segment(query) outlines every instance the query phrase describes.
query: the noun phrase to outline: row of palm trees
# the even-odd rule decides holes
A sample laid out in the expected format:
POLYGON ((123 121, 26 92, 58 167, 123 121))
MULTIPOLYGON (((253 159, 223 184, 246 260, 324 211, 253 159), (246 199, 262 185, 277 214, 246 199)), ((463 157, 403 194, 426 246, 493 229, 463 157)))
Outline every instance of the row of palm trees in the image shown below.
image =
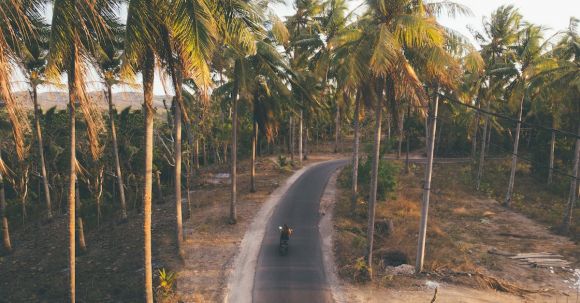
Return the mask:
MULTIPOLYGON (((578 38, 575 19, 557 43, 542 37, 542 28, 522 22, 522 16, 512 7, 500 7, 484 25, 484 33, 475 33, 481 49, 477 50, 461 36, 437 23, 437 16, 470 14, 469 8, 448 1, 426 2, 418 0, 367 0, 363 9, 350 10, 346 0, 295 0, 296 13, 284 22, 270 12, 266 0, 148 0, 8 0, 0 3, 0 27, 0 83, 0 97, 5 103, 20 164, 25 168, 28 151, 25 137, 33 128, 37 142, 48 218, 53 216, 40 127, 37 86, 60 82, 65 74, 68 91, 69 134, 68 201, 70 286, 71 302, 75 301, 75 230, 82 234, 82 219, 78 212, 76 113, 80 110, 89 140, 91 159, 98 160, 104 151, 98 135, 107 128, 89 95, 88 74, 97 71, 107 95, 110 131, 115 163, 115 176, 120 195, 120 218, 127 221, 127 210, 114 115, 113 89, 116 85, 136 82, 139 74, 142 82, 145 139, 143 189, 145 296, 147 302, 153 302, 151 251, 151 213, 153 181, 154 122, 153 89, 157 69, 169 76, 175 97, 172 115, 175 218, 178 253, 183 257, 182 194, 182 142, 194 143, 194 127, 204 122, 191 109, 192 99, 204 102, 228 100, 231 107, 231 191, 229 223, 237 222, 237 175, 238 109, 240 102, 250 105, 252 118, 252 155, 251 190, 255 190, 255 157, 259 132, 269 140, 274 138, 282 121, 298 119, 299 162, 304 159, 309 127, 321 117, 334 120, 335 142, 339 141, 341 124, 354 106, 353 124, 354 128, 352 208, 357 208, 361 120, 364 112, 372 108, 375 114, 367 232, 367 267, 372 277, 374 225, 384 108, 397 126, 399 149, 404 136, 403 121, 413 116, 424 118, 428 163, 424 186, 417 258, 417 272, 422 270, 425 250, 428 210, 439 101, 461 98, 465 103, 484 109, 511 109, 500 104, 513 104, 518 114, 510 179, 505 202, 508 207, 512 199, 521 127, 526 102, 553 102, 554 117, 566 110, 580 112, 578 101, 578 38), (13 96, 9 82, 14 69, 21 69, 30 84, 35 111, 33 127, 13 96), (49 7, 53 10, 51 24, 45 24, 44 13, 49 7), (120 20, 119 10, 127 8, 127 20, 120 20), (554 97, 555 90, 566 92, 554 97)), ((471 141, 475 159, 480 125, 482 130, 477 182, 479 188, 490 133, 494 124, 491 116, 477 113, 473 118, 471 141)), ((577 195, 580 154, 580 144, 577 140, 569 201, 563 227, 569 228, 577 195)), ((10 247, 4 201, 1 205, 5 247, 10 247)), ((0 180, 7 170, 0 160, 0 180)), ((555 139, 552 139, 551 170, 553 166, 555 139)))

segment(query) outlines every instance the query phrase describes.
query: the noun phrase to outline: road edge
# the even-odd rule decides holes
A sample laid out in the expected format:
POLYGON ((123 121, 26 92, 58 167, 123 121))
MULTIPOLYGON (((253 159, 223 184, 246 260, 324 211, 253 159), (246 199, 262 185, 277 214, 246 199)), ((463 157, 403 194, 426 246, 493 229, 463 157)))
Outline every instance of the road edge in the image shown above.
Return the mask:
POLYGON ((330 288, 333 299, 335 303, 347 303, 347 299, 345 298, 343 289, 337 274, 337 269, 334 260, 335 259, 333 247, 334 232, 333 219, 334 208, 338 192, 337 187, 337 179, 344 167, 339 167, 331 176, 328 181, 320 201, 320 210, 319 210, 321 217, 319 224, 319 233, 322 240, 322 251, 325 274, 330 288))
POLYGON ((286 180, 283 185, 275 189, 261 207, 245 233, 238 252, 234 259, 233 266, 227 280, 227 291, 224 297, 223 303, 251 303, 255 272, 260 249, 265 233, 266 226, 274 210, 289 188, 308 170, 313 166, 335 160, 329 160, 308 164, 297 171, 286 180))

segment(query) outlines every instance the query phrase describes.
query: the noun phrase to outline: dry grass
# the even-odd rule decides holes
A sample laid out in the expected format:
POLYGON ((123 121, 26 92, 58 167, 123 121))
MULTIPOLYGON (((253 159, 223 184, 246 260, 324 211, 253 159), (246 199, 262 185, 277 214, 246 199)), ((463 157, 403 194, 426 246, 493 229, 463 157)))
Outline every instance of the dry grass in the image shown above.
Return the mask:
MULTIPOLYGON (((548 251, 564 255, 568 260, 575 262, 579 252, 578 246, 564 238, 550 234, 544 227, 519 214, 505 210, 495 201, 477 193, 469 186, 471 169, 469 164, 437 164, 434 169, 428 227, 425 270, 444 282, 457 283, 476 288, 490 288, 519 295, 528 294, 539 289, 550 288, 569 291, 562 281, 569 273, 561 270, 551 273, 547 270, 524 267, 504 257, 487 253, 492 248, 506 251, 519 252, 548 251), (462 277, 450 273, 470 273, 462 277), (440 275, 436 273, 449 273, 448 275, 440 275)), ((373 267, 375 278, 373 284, 400 289, 411 288, 422 285, 424 276, 394 277, 386 274, 385 265, 390 252, 399 252, 405 255, 409 264, 414 265, 420 214, 422 167, 414 165, 409 175, 400 174, 396 191, 388 200, 377 203, 376 222, 391 220, 395 229, 388 234, 377 232, 375 239, 374 263, 373 267)), ((342 187, 336 207, 335 225, 338 233, 335 246, 339 273, 343 279, 355 282, 357 263, 365 256, 366 238, 366 202, 360 201, 355 216, 350 213, 350 189, 342 187)), ((530 181, 518 179, 516 190, 530 181)), ((339 184, 344 184, 347 176, 342 173, 339 184)), ((537 197, 544 197, 547 193, 537 193, 537 197)), ((517 201, 516 210, 522 207, 517 201)), ((529 189, 527 195, 533 195, 529 189)), ((539 209, 541 204, 537 201, 539 209)))

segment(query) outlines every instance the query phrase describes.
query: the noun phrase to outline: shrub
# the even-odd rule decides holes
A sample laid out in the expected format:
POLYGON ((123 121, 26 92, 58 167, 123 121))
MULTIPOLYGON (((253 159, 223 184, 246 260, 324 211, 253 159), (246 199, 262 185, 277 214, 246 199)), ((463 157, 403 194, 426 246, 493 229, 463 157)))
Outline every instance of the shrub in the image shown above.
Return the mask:
MULTIPOLYGON (((385 200, 388 194, 394 191, 397 183, 397 178, 399 167, 385 160, 381 159, 379 163, 377 183, 377 200, 385 200)), ((371 174, 372 164, 372 157, 367 157, 366 161, 362 162, 359 166, 359 170, 358 177, 359 187, 365 194, 366 197, 370 191, 371 174)))
MULTIPOLYGON (((383 200, 387 198, 387 195, 395 190, 397 183, 397 177, 400 167, 385 160, 381 160, 379 164, 378 174, 377 195, 377 200, 383 200)), ((366 198, 370 190, 370 186, 372 163, 372 158, 367 156, 366 160, 359 162, 358 182, 359 186, 359 192, 363 192, 366 198)), ((344 170, 338 182, 341 187, 349 189, 352 185, 352 165, 348 165, 344 170)))

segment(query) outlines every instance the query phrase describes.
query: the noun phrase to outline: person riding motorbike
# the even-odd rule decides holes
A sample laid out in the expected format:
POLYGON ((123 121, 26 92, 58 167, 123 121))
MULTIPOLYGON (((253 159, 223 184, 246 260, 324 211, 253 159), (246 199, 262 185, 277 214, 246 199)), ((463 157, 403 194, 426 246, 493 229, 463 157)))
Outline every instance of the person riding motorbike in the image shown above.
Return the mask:
POLYGON ((285 224, 284 224, 281 230, 280 237, 280 241, 289 241, 291 235, 293 231, 291 228, 290 228, 285 224))

